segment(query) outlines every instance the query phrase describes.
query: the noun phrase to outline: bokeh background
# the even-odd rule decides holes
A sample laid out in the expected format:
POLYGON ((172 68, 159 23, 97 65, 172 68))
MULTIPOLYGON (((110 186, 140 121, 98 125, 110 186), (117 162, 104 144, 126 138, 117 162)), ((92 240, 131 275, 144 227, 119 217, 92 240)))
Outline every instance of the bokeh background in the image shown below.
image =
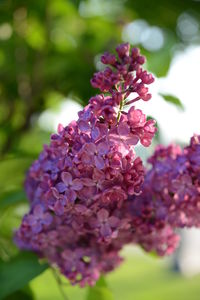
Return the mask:
MULTIPOLYGON (((101 69, 100 55, 105 51, 113 51, 118 43, 129 42, 133 45, 140 47, 141 51, 147 58, 146 68, 154 74, 156 81, 151 89, 153 97, 150 102, 137 105, 157 120, 159 132, 150 150, 137 150, 145 159, 159 141, 165 144, 175 141, 181 144, 187 143, 192 133, 200 133, 200 92, 199 85, 200 53, 200 0, 194 0, 84 0, 23 0, 0 0, 0 299, 15 300, 46 300, 63 299, 52 273, 45 265, 40 265, 34 255, 21 253, 15 246, 12 239, 14 229, 19 225, 21 217, 28 209, 27 200, 22 187, 26 170, 42 149, 42 145, 49 142, 50 133, 56 130, 58 123, 65 125, 76 117, 78 111, 87 103, 89 98, 97 92, 90 85, 90 79, 94 71, 101 69)), ((83 289, 62 285, 69 299, 107 300, 112 299, 141 300, 152 299, 163 300, 167 299, 178 300, 199 300, 200 286, 200 231, 183 232, 182 244, 175 256, 163 260, 145 254, 137 248, 131 247, 125 248, 122 254, 126 261, 115 271, 107 277, 108 286, 103 292, 97 289, 96 293, 83 289)))

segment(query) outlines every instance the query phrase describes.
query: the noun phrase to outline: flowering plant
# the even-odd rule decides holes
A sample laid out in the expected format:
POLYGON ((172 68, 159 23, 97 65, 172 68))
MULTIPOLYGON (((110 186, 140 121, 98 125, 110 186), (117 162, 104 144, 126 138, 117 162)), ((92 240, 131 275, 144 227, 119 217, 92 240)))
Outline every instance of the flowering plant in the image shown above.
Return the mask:
POLYGON ((171 254, 178 245, 179 237, 175 232, 176 228, 186 226, 198 226, 199 222, 198 212, 200 207, 199 202, 199 169, 198 165, 200 152, 199 136, 194 136, 191 140, 191 144, 183 150, 173 145, 166 147, 159 146, 149 161, 153 165, 149 171, 145 170, 142 160, 135 152, 135 146, 139 143, 145 147, 149 147, 156 131, 155 123, 153 119, 148 120, 144 113, 135 107, 135 103, 140 100, 147 101, 151 98, 147 85, 151 84, 154 80, 153 76, 142 69, 145 59, 136 48, 130 49, 130 44, 121 44, 116 49, 117 55, 106 53, 100 58, 103 64, 108 65, 104 70, 94 74, 91 83, 94 88, 100 89, 101 93, 91 98, 88 105, 79 113, 77 121, 73 121, 66 127, 58 125, 58 133, 52 135, 50 145, 45 145, 41 154, 28 171, 25 186, 30 203, 30 210, 24 217, 21 225, 15 235, 15 240, 19 248, 33 250, 41 257, 47 259, 50 265, 58 267, 72 284, 87 285, 94 285, 100 275, 112 271, 122 260, 119 253, 124 245, 132 243, 137 244, 147 251, 156 251, 158 255, 171 254))

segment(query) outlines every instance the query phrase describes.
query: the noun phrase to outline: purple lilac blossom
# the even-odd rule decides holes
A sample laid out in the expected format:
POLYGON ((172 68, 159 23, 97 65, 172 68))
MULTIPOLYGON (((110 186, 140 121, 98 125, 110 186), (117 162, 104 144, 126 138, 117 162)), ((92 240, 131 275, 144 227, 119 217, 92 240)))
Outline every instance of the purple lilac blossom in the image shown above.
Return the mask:
POLYGON ((122 44, 116 48, 117 55, 106 53, 102 56, 102 63, 109 65, 103 71, 95 73, 91 81, 92 87, 99 88, 102 93, 91 98, 88 105, 78 114, 78 121, 73 121, 66 127, 58 125, 58 133, 52 135, 50 145, 45 145, 39 157, 30 168, 27 175, 25 186, 30 203, 30 210, 24 217, 20 226, 15 235, 15 239, 18 246, 23 249, 30 249, 47 259, 50 265, 57 266, 72 284, 87 285, 93 285, 101 274, 113 270, 121 261, 119 252, 125 244, 133 242, 141 244, 143 248, 149 251, 153 248, 163 255, 163 247, 170 247, 176 237, 169 226, 157 227, 146 222, 143 215, 135 215, 134 208, 134 197, 140 194, 145 172, 141 158, 136 156, 134 146, 140 142, 143 146, 148 147, 156 131, 154 120, 147 120, 142 111, 132 106, 126 113, 124 107, 136 102, 141 99, 147 102, 151 97, 147 86, 154 81, 154 77, 141 69, 145 59, 136 48, 130 49, 130 44, 122 44))
POLYGON ((131 207, 132 220, 139 232, 135 234, 135 242, 141 245, 147 251, 155 251, 160 255, 169 254, 173 252, 177 246, 180 238, 176 233, 176 229, 187 227, 200 227, 200 140, 200 136, 194 135, 191 139, 189 146, 182 149, 178 146, 172 144, 166 147, 159 145, 152 156, 148 160, 152 166, 146 173, 145 180, 142 188, 143 192, 137 197, 133 196, 131 207), (141 226, 136 225, 141 224, 141 226))

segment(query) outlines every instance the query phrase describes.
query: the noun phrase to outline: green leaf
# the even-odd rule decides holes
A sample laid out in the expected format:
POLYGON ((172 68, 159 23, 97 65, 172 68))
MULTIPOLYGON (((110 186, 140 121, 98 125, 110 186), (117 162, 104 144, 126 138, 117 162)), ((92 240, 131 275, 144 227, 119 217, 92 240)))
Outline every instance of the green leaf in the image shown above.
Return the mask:
POLYGON ((34 254, 30 252, 22 252, 8 262, 0 262, 0 299, 4 299, 5 297, 22 288, 31 280, 37 276, 45 270, 48 266, 49 265, 45 264, 41 265, 38 261, 38 257, 34 254))
POLYGON ((16 157, 14 158, 10 158, 0 161, 0 189, 1 193, 8 191, 19 189, 23 184, 26 171, 30 165, 32 160, 33 159, 20 157, 16 157))
POLYGON ((180 100, 176 97, 171 95, 165 94, 160 93, 160 94, 166 102, 172 103, 173 104, 182 110, 184 110, 184 107, 180 100))
POLYGON ((86 300, 114 300, 113 294, 112 293, 107 285, 107 284, 104 277, 102 276, 97 282, 95 286, 89 288, 88 293, 86 300))
POLYGON ((28 203, 27 202, 27 201, 25 193, 23 190, 17 190, 13 191, 4 193, 0 196, 0 208, 5 208, 11 206, 9 205, 14 205, 24 202, 28 203))
POLYGON ((27 43, 28 44, 35 49, 40 50, 44 48, 45 44, 45 29, 41 21, 35 18, 31 17, 27 19, 28 23, 26 35, 26 39, 27 43))
MULTIPOLYGON (((149 254, 148 255, 153 258, 156 259, 160 259, 160 257, 157 253, 156 251, 152 251, 147 253, 149 254)), ((146 253, 145 249, 144 252, 145 253, 146 253)))
POLYGON ((33 300, 34 298, 34 296, 29 286, 26 286, 26 287, 15 292, 11 294, 5 298, 3 299, 6 300, 18 300, 16 299, 23 300, 33 300))
POLYGON ((164 51, 158 51, 160 52, 150 53, 146 53, 148 69, 155 74, 156 74, 157 77, 164 77, 166 76, 170 66, 172 57, 171 56, 169 53, 169 50, 168 52, 164 51))

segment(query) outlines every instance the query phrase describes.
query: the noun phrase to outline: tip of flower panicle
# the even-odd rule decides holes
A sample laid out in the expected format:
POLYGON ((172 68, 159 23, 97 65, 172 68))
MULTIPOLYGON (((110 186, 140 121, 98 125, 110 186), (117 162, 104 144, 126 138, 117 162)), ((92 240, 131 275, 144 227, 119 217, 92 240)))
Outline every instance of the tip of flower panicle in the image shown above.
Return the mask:
POLYGON ((140 99, 147 101, 151 98, 151 94, 148 92, 148 88, 145 86, 154 82, 154 78, 152 74, 147 73, 147 71, 143 71, 141 66, 145 63, 145 57, 140 54, 140 50, 137 48, 131 48, 129 43, 125 43, 117 46, 116 49, 116 54, 105 52, 101 57, 101 62, 107 66, 105 70, 95 73, 91 80, 91 84, 94 88, 98 88, 103 92, 108 92, 112 94, 117 91, 118 92, 123 92, 123 86, 125 86, 127 91, 130 95, 131 92, 137 93, 140 99))
POLYGON ((119 58, 123 59, 124 58, 129 56, 130 52, 130 44, 128 43, 123 43, 125 44, 121 44, 116 47, 116 51, 118 54, 119 58))

